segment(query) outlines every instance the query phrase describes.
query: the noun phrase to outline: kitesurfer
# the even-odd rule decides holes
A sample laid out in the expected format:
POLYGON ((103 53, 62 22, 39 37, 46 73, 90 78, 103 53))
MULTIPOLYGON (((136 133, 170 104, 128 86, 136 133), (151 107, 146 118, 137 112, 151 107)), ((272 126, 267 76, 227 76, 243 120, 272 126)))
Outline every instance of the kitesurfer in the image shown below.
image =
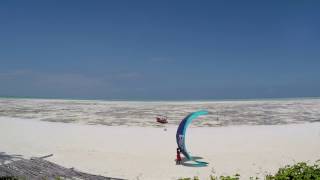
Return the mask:
POLYGON ((181 151, 180 148, 177 148, 177 156, 176 154, 177 158, 176 156, 176 162, 177 164, 181 164, 181 154, 180 156, 181 151))

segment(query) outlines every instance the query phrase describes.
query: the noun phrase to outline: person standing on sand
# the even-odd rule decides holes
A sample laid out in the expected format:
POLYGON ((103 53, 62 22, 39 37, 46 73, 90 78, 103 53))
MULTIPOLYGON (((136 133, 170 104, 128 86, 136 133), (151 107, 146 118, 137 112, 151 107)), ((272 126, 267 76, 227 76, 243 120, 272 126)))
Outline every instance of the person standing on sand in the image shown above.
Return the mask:
POLYGON ((177 147, 177 155, 176 162, 177 164, 181 164, 181 159, 180 152, 181 152, 179 147, 178 149, 177 147))

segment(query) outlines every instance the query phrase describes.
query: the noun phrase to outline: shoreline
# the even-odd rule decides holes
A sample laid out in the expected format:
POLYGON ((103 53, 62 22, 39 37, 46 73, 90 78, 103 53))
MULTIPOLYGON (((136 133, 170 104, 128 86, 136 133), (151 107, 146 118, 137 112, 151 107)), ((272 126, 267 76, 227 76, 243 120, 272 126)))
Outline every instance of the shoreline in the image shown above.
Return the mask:
POLYGON ((175 135, 176 127, 168 127, 166 132, 162 128, 146 127, 133 127, 94 125, 48 122, 31 119, 4 118, 0 116, 0 150, 9 154, 17 154, 22 155, 26 158, 34 156, 41 156, 49 154, 54 154, 49 160, 67 167, 73 167, 82 171, 107 176, 131 179, 176 179, 180 177, 188 177, 197 176, 201 178, 208 179, 213 170, 219 175, 230 175, 239 173, 243 179, 253 176, 260 176, 273 172, 282 166, 300 161, 312 162, 320 159, 320 123, 307 123, 303 124, 244 126, 210 127, 192 127, 188 129, 186 143, 187 149, 195 156, 201 156, 203 160, 210 163, 208 167, 195 168, 175 165, 175 150, 176 146, 175 135))

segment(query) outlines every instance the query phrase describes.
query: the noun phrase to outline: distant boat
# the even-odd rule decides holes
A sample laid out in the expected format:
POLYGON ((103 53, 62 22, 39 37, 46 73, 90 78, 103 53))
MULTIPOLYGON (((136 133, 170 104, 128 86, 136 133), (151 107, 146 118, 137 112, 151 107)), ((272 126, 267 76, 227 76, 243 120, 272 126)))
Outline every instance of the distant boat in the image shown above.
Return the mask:
POLYGON ((163 115, 156 117, 156 121, 159 123, 165 124, 168 123, 167 117, 165 116, 161 116, 163 115))

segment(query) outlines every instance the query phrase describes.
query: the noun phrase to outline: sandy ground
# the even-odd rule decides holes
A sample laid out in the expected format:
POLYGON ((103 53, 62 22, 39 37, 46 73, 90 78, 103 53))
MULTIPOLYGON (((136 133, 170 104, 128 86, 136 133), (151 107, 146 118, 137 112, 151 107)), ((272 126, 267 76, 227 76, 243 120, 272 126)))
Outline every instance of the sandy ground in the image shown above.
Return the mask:
POLYGON ((260 176, 274 171, 279 167, 301 161, 313 162, 320 159, 320 123, 272 126, 244 126, 196 128, 189 128, 187 134, 187 147, 192 155, 202 157, 206 161, 210 163, 208 167, 198 167, 178 166, 174 163, 176 146, 175 137, 176 126, 169 127, 165 132, 163 128, 143 127, 114 127, 99 125, 69 124, 63 123, 43 122, 36 120, 8 118, 0 117, 0 153, 24 155, 24 157, 39 156, 54 154, 49 160, 67 167, 72 167, 86 172, 115 177, 134 179, 176 179, 180 177, 186 177, 197 176, 208 179, 209 175, 214 171, 218 175, 222 175, 240 173, 244 180, 251 176, 260 176))

